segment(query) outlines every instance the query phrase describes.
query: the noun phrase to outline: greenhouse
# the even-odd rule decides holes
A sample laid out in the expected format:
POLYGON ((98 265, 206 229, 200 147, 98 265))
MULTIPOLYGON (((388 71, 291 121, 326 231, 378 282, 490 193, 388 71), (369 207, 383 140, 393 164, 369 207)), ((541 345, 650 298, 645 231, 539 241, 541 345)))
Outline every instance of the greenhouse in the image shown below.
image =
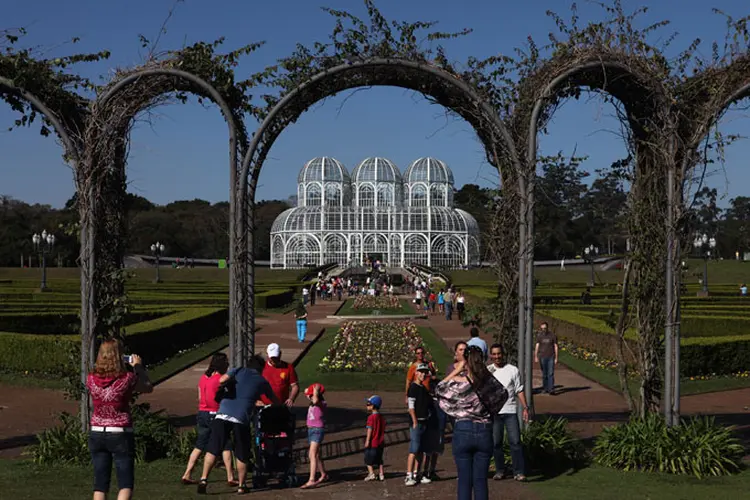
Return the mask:
POLYGON ((453 207, 454 179, 451 171, 445 163, 433 158, 420 158, 413 162, 403 175, 394 163, 384 158, 366 158, 350 174, 342 163, 330 157, 318 157, 306 163, 298 175, 297 206, 281 213, 274 222, 271 232, 271 266, 275 268, 298 268, 333 263, 341 265, 362 265, 368 258, 377 259, 390 267, 404 267, 416 263, 438 268, 460 268, 478 264, 480 255, 480 237, 478 225, 471 214, 453 207))

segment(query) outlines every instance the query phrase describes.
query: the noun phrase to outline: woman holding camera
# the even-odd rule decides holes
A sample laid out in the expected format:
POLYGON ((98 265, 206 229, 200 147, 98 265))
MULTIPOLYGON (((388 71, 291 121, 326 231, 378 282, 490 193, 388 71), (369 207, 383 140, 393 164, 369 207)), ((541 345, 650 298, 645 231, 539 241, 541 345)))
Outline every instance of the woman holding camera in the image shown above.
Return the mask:
POLYGON ((93 410, 90 421, 89 447, 94 468, 94 500, 105 500, 110 486, 112 464, 114 461, 119 491, 117 500, 131 500, 134 483, 134 473, 135 451, 130 402, 134 392, 149 393, 154 390, 141 359, 138 355, 123 356, 120 341, 113 339, 103 341, 99 349, 94 369, 87 377, 86 385, 93 403, 93 410), (131 372, 127 366, 133 367, 131 372))

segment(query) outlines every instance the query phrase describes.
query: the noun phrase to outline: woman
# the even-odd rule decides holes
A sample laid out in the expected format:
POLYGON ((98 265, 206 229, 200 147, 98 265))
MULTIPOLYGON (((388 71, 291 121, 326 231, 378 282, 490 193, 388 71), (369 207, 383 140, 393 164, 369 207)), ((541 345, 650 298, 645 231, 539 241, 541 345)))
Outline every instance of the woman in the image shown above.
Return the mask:
POLYGON ((459 289, 457 292, 455 300, 456 300, 456 309, 458 314, 458 318, 460 321, 463 320, 465 308, 465 297, 462 291, 459 289))
POLYGON ((453 430, 453 453, 458 473, 457 500, 471 500, 473 495, 474 500, 488 500, 487 476, 491 457, 493 452, 492 427, 492 416, 479 399, 476 389, 482 387, 492 376, 486 368, 482 351, 475 347, 469 347, 465 353, 466 360, 456 363, 452 372, 436 387, 435 392, 440 407, 446 414, 455 419, 453 430))
POLYGON ((449 374, 454 370, 456 364, 465 360, 464 355, 468 344, 464 341, 458 341, 454 347, 454 363, 450 365, 446 368, 446 373, 449 374))
POLYGON ((89 447, 94 468, 94 500, 105 500, 110 487, 112 462, 114 461, 119 491, 117 500, 130 500, 134 484, 134 467, 135 455, 134 438, 130 408, 130 401, 134 392, 149 393, 154 390, 141 359, 138 355, 123 356, 119 340, 110 339, 103 342, 99 349, 94 369, 87 377, 86 385, 93 403, 93 411, 90 422, 89 447), (126 367, 126 362, 132 367, 132 371, 126 367))
POLYGON ((305 340, 307 329, 307 318, 308 314, 305 306, 303 303, 299 303, 296 308, 295 315, 297 331, 298 342, 303 343, 305 340))
MULTIPOLYGON (((227 372, 229 365, 227 355, 223 353, 217 353, 212 358, 208 368, 201 377, 198 387, 199 403, 199 410, 196 418, 197 426, 197 439, 181 481, 184 485, 198 483, 191 478, 192 472, 201 453, 206 450, 210 436, 210 424, 219 409, 219 404, 216 400, 216 395, 219 389, 221 376, 227 372)), ((230 486, 239 486, 234 477, 231 447, 231 442, 227 440, 222 454, 227 473, 227 481, 230 486)))

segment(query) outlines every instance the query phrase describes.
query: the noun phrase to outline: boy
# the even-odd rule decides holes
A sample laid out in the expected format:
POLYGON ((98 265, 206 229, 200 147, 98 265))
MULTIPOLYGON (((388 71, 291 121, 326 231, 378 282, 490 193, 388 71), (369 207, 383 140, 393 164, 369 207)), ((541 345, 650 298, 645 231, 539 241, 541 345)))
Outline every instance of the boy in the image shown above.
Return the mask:
POLYGON ((383 460, 383 453, 385 444, 384 435, 386 422, 384 418, 379 412, 382 402, 381 396, 373 395, 366 400, 368 413, 370 412, 366 425, 367 432, 364 447, 365 463, 368 470, 368 474, 364 481, 372 481, 377 478, 381 481, 385 480, 383 460), (379 467, 379 475, 376 477, 374 470, 375 465, 379 467))
POLYGON ((423 437, 427 429, 428 420, 433 406, 433 400, 427 388, 423 385, 426 378, 430 376, 431 370, 429 364, 422 363, 417 366, 415 374, 416 378, 411 384, 407 393, 407 400, 409 416, 411 417, 410 442, 407 464, 406 486, 414 486, 419 482, 426 484, 432 482, 428 476, 423 476, 420 480, 415 472, 419 470, 427 443, 423 443, 423 437))

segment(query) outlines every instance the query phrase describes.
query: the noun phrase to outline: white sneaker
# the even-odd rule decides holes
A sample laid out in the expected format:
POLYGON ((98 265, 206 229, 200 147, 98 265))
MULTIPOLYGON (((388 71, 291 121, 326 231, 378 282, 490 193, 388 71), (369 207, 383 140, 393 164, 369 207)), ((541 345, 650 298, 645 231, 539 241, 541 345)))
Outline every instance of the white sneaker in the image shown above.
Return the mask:
POLYGON ((378 479, 380 480, 378 481, 385 481, 385 477, 384 474, 380 474, 378 479))
POLYGON ((420 482, 422 484, 428 484, 432 482, 432 480, 427 476, 422 476, 420 482))
POLYGON ((408 476, 405 481, 405 485, 408 486, 415 486, 417 483, 416 479, 414 477, 410 476, 408 476))
POLYGON ((364 480, 366 482, 375 480, 376 478, 375 474, 368 474, 364 480))

